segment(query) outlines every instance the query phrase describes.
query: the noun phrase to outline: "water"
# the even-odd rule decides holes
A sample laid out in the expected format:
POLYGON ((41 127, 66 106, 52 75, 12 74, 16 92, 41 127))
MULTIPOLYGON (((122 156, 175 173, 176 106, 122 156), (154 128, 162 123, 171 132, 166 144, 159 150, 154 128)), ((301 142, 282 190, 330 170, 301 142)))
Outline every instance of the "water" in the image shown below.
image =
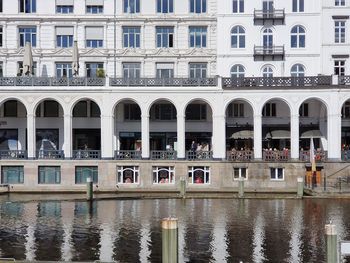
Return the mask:
POLYGON ((179 262, 263 262, 325 262, 325 249, 324 226, 330 219, 336 225, 340 240, 350 240, 350 200, 251 200, 207 199, 173 200, 162 199, 158 200, 119 200, 97 201, 90 207, 86 202, 64 201, 20 202, 10 202, 0 201, 0 257, 8 257, 23 260, 103 261, 134 262, 161 262, 161 237, 160 220, 165 217, 176 216, 179 220, 179 262))

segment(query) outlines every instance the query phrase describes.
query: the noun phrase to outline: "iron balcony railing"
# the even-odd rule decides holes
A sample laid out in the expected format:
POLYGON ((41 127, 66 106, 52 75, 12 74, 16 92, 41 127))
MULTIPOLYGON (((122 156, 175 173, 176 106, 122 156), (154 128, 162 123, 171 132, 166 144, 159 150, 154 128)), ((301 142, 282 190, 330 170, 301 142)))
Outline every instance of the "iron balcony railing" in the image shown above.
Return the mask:
POLYGON ((285 13, 284 9, 263 10, 258 10, 254 9, 254 20, 275 20, 279 19, 280 20, 284 20, 285 17, 285 13))
POLYGON ((177 158, 177 153, 178 152, 169 150, 167 151, 151 151, 151 159, 154 160, 176 160, 177 158))
POLYGON ((234 150, 232 150, 227 152, 227 159, 228 161, 232 161, 245 162, 250 161, 254 159, 254 152, 251 150, 244 150, 240 151, 234 150))
POLYGON ((182 87, 191 86, 217 86, 217 78, 134 78, 110 78, 110 86, 160 86, 158 87, 165 86, 184 86, 182 87))
POLYGON ((25 150, 1 150, 0 153, 0 159, 27 159, 27 151, 25 150))
POLYGON ((273 56, 284 56, 285 53, 284 46, 278 46, 272 45, 274 46, 254 46, 254 56, 266 56, 264 55, 273 56))
POLYGON ((141 151, 133 150, 116 150, 115 153, 115 159, 118 160, 128 160, 141 159, 141 151))
POLYGON ((49 77, 0 77, 0 86, 105 86, 105 78, 97 78, 79 77, 69 78, 61 77, 63 78, 49 77))
MULTIPOLYGON (((318 162, 322 162, 327 160, 327 151, 320 150, 316 150, 314 151, 315 161, 318 162)), ((300 150, 299 157, 300 161, 306 162, 310 162, 310 151, 308 150, 302 150, 301 152, 300 150)))
POLYGON ((39 159, 64 159, 64 151, 62 150, 39 150, 38 152, 37 150, 36 157, 39 159))
POLYGON ((295 88, 314 87, 312 88, 332 85, 332 76, 311 76, 309 77, 270 77, 272 78, 266 77, 251 77, 229 78, 222 78, 222 87, 225 89, 235 88, 240 89, 253 88, 260 87, 265 89, 270 87, 271 88, 276 88, 291 87, 295 88))
POLYGON ((342 161, 350 162, 350 150, 342 150, 341 153, 341 157, 342 161))
POLYGON ((101 151, 99 150, 74 150, 73 153, 73 159, 101 159, 101 151))
POLYGON ((265 149, 263 152, 263 161, 271 162, 275 162, 279 161, 283 162, 291 160, 290 159, 290 154, 289 150, 281 150, 283 151, 277 150, 271 150, 265 149))
POLYGON ((213 158, 212 151, 187 151, 186 155, 186 159, 189 160, 212 160, 213 158))
POLYGON ((340 76, 338 77, 338 81, 339 85, 350 85, 350 75, 345 75, 347 76, 340 76))

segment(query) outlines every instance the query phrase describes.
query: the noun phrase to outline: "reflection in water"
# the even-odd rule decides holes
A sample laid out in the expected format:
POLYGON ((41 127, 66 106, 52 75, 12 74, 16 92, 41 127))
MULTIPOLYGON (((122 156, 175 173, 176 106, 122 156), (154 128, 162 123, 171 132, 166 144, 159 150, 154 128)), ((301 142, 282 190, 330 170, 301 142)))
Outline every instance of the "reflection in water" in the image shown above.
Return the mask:
POLYGON ((162 218, 175 215, 179 220, 179 262, 272 262, 325 262, 324 225, 331 220, 338 227, 339 239, 348 240, 350 224, 347 220, 350 215, 350 200, 229 200, 209 199, 169 200, 161 199, 159 200, 115 200, 94 202, 90 205, 86 202, 20 202, 0 202, 0 256, 30 261, 37 260, 88 261, 98 260, 102 262, 118 261, 123 262, 161 262, 161 234, 160 223, 162 218))

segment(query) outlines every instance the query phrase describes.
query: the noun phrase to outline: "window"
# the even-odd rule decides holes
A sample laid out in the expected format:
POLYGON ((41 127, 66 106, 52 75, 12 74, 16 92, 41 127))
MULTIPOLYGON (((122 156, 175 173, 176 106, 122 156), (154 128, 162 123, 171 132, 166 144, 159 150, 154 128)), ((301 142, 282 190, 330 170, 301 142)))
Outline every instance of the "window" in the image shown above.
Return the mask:
POLYGON ((23 184, 24 182, 24 167, 22 166, 2 166, 1 169, 1 183, 4 184, 23 184))
MULTIPOLYGON (((18 61, 17 64, 17 76, 22 76, 23 74, 23 61, 18 61)), ((31 74, 35 76, 37 72, 37 62, 34 61, 33 64, 32 73, 34 74, 31 74)))
POLYGON ((304 77, 305 71, 304 66, 300 64, 296 64, 292 66, 291 71, 291 77, 304 77))
POLYGON ((101 69, 103 72, 103 63, 86 63, 86 76, 90 78, 102 77, 100 75, 101 69))
POLYGON ((342 108, 342 118, 349 119, 350 119, 350 102, 348 101, 346 102, 345 103, 342 108))
POLYGON ((206 13, 207 5, 207 1, 205 0, 190 0, 190 13, 206 13))
POLYGON ((141 63, 123 63, 123 77, 126 78, 135 79, 139 79, 141 74, 141 63))
POLYGON ((44 104, 44 116, 42 117, 59 117, 59 105, 56 101, 50 100, 48 101, 44 101, 43 106, 44 104))
POLYGON ((123 27, 123 47, 126 48, 140 48, 140 27, 123 27))
POLYGON ((264 78, 272 78, 273 76, 273 68, 270 66, 266 66, 263 68, 262 75, 264 78))
POLYGON ((188 105, 186 109, 186 120, 195 120, 200 121, 198 120, 205 121, 207 118, 207 109, 206 104, 198 104, 192 103, 188 105))
POLYGON ((273 33, 272 29, 268 28, 267 28, 263 30, 263 47, 272 47, 273 45, 273 33))
POLYGON ((104 5, 104 0, 86 0, 86 13, 89 14, 99 14, 103 13, 104 5))
POLYGON ((171 166, 167 167, 163 167, 155 166, 157 167, 153 167, 153 182, 154 184, 165 183, 174 183, 175 181, 175 172, 174 167, 171 166))
POLYGON ((3 29, 4 28, 0 27, 0 47, 4 46, 3 45, 3 29))
POLYGON ((73 117, 87 117, 87 101, 79 101, 75 106, 73 109, 73 117))
POLYGON ((238 64, 236 65, 234 65, 231 69, 231 78, 237 78, 244 77, 245 75, 245 70, 243 66, 238 64))
POLYGON ((232 118, 233 117, 244 117, 244 103, 231 103, 228 108, 228 116, 232 118))
POLYGON ((36 0, 19 0, 19 12, 22 13, 35 13, 36 11, 36 0))
POLYGON ((293 0, 293 4, 292 9, 293 12, 304 12, 304 0, 293 0))
POLYGON ((345 21, 335 21, 335 43, 345 43, 345 29, 346 31, 345 25, 345 21))
POLYGON ((263 11, 264 15, 267 15, 269 13, 273 13, 274 9, 274 5, 273 0, 263 0, 263 11))
POLYGON ((70 63, 56 63, 56 77, 60 78, 65 77, 72 78, 72 64, 70 63))
POLYGON ((173 0, 157 0, 157 12, 160 13, 173 13, 173 0))
POLYGON ((297 25, 299 26, 294 26, 291 31, 291 48, 305 48, 305 29, 301 26, 297 25))
POLYGON ((245 48, 245 31, 243 27, 239 26, 236 26, 232 28, 231 33, 231 48, 245 48))
POLYGON ((190 47, 193 48, 205 48, 207 45, 207 27, 189 27, 189 31, 190 47))
POLYGON ((151 108, 151 119, 154 120, 158 120, 167 121, 176 120, 176 108, 171 104, 158 104, 160 103, 156 104, 151 108))
POLYGON ((248 171, 247 170, 249 169, 245 168, 234 168, 233 179, 236 180, 240 180, 238 179, 243 178, 245 180, 247 180, 247 173, 248 171))
POLYGON ((71 13, 73 13, 74 1, 75 0, 56 0, 56 13, 66 14, 71 13))
POLYGON ((299 116, 302 117, 308 117, 309 115, 309 104, 307 103, 302 103, 302 104, 299 109, 299 116))
POLYGON ((345 6, 345 0, 335 0, 335 6, 345 6))
POLYGON ((192 78, 206 78, 207 76, 207 64, 205 63, 190 63, 189 66, 189 77, 192 78))
POLYGON ((345 74, 345 60, 335 60, 334 63, 334 74, 340 76, 344 76, 345 74))
POLYGON ((128 103, 124 104, 124 120, 130 121, 137 120, 141 120, 141 110, 139 106, 137 104, 133 103, 128 103))
POLYGON ((72 47, 73 45, 73 27, 56 27, 56 46, 62 48, 72 47))
POLYGON ((189 167, 188 174, 188 182, 191 184, 210 184, 210 167, 204 166, 206 167, 189 167))
POLYGON ((0 12, 3 12, 3 0, 0 0, 0 12))
POLYGON ((156 77, 159 78, 163 79, 166 78, 173 78, 174 76, 174 64, 172 63, 156 63, 156 77))
POLYGON ((270 176, 271 180, 284 180, 284 168, 270 168, 270 176))
POLYGON ((156 35, 157 47, 160 48, 167 48, 174 47, 174 28, 172 27, 156 27, 156 35))
POLYGON ((140 11, 140 0, 123 0, 124 2, 124 13, 139 13, 140 11))
POLYGON ((98 167, 96 166, 80 166, 75 168, 75 184, 86 184, 88 178, 92 179, 94 184, 98 183, 98 167))
POLYGON ((0 62, 0 77, 3 77, 3 62, 0 62))
POLYGON ((118 166, 117 169, 118 177, 117 182, 120 184, 138 184, 139 182, 139 167, 137 166, 118 166))
POLYGON ((4 117, 17 117, 18 115, 17 101, 15 100, 9 100, 4 103, 4 117))
POLYGON ((36 47, 36 27, 23 27, 19 28, 19 43, 20 47, 24 47, 27 41, 28 42, 30 43, 32 47, 36 47))
POLYGON ((244 0, 233 0, 233 13, 244 13, 244 0))
POLYGON ((104 32, 103 27, 87 27, 85 28, 86 32, 86 37, 85 35, 86 41, 86 47, 89 48, 99 48, 103 47, 103 41, 104 37, 103 32, 104 32))
POLYGON ((266 103, 263 108, 262 112, 262 116, 265 117, 276 117, 277 113, 276 115, 276 103, 266 103))
POLYGON ((61 180, 61 170, 59 166, 39 166, 38 171, 39 169, 38 182, 40 184, 60 184, 61 180))

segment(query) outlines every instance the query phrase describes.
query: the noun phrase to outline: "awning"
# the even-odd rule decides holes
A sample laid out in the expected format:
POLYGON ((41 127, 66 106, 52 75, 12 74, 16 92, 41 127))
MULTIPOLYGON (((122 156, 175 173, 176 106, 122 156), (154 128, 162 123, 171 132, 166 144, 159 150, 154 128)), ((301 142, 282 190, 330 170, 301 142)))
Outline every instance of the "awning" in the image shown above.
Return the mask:
POLYGON ((234 133, 230 136, 230 139, 253 139, 254 137, 254 132, 251 130, 241 130, 243 131, 239 131, 234 133))
POLYGON ((318 138, 322 138, 324 137, 320 131, 321 130, 308 130, 310 131, 306 131, 301 134, 300 138, 303 139, 318 138))
POLYGON ((265 139, 290 139, 290 131, 286 130, 273 130, 275 131, 268 132, 265 137, 265 139))

